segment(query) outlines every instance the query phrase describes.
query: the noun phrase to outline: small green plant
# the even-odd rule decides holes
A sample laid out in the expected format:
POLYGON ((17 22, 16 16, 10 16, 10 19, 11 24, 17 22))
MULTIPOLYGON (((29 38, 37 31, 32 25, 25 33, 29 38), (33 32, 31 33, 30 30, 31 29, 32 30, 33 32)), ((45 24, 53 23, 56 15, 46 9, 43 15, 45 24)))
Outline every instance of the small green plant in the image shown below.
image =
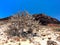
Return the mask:
POLYGON ((20 42, 19 45, 21 45, 20 42))
POLYGON ((58 28, 54 30, 59 31, 60 31, 60 28, 58 28))

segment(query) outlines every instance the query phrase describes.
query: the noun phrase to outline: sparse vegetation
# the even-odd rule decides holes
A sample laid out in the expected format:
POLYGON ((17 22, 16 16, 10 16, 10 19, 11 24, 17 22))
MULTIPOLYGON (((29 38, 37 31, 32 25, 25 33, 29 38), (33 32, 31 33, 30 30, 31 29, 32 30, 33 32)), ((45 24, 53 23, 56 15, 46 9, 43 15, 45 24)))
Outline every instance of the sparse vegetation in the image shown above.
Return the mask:
POLYGON ((9 37, 10 36, 16 36, 21 37, 19 36, 28 37, 27 35, 30 34, 34 36, 35 34, 36 36, 36 32, 34 33, 32 32, 39 30, 39 28, 40 26, 38 21, 34 21, 33 17, 28 14, 26 14, 26 16, 22 14, 22 16, 21 16, 17 14, 16 18, 15 16, 11 18, 13 19, 11 19, 10 18, 11 26, 8 27, 11 29, 6 31, 9 37), (14 19, 15 18, 17 19, 14 19), (11 22, 11 20, 12 20, 12 21, 11 22), (34 29, 35 29, 35 30, 34 31, 34 29), (26 30, 26 31, 25 32, 25 30, 26 30))
MULTIPOLYGON (((4 41, 7 40, 7 43, 6 44, 8 45, 7 43, 9 43, 10 45, 25 45, 26 44, 26 45, 39 45, 42 44, 42 45, 46 45, 46 43, 48 43, 47 45, 54 45, 58 43, 54 41, 55 38, 56 37, 59 35, 55 34, 55 32, 53 32, 53 29, 54 29, 59 32, 60 31, 60 28, 55 28, 55 27, 53 28, 53 26, 51 27, 46 25, 40 25, 39 21, 34 20, 34 18, 31 15, 27 14, 25 15, 25 14, 22 14, 22 16, 20 16, 20 14, 18 14, 11 17, 9 20, 8 20, 9 22, 7 23, 7 24, 3 25, 2 28, 0 28, 0 31, 2 32, 2 34, 0 33, 0 35, 2 37, 2 39, 0 38, 0 40, 2 40, 4 43, 3 44, 5 43, 4 41), (8 25, 8 23, 10 24, 8 25), (6 25, 8 25, 7 27, 6 25), (51 39, 53 39, 52 41, 51 39), (11 42, 12 44, 10 44, 11 42), (4 35, 7 34, 7 35, 4 35), (49 41, 47 42, 47 41, 49 41), (6 27, 5 26, 6 26, 6 27), (16 43, 16 44, 15 44, 16 43)), ((41 22, 45 24, 44 22, 46 21, 41 22)), ((45 20, 43 19, 43 20, 45 20)), ((47 24, 47 23, 46 23, 47 24)), ((59 39, 58 39, 59 40, 59 39)))

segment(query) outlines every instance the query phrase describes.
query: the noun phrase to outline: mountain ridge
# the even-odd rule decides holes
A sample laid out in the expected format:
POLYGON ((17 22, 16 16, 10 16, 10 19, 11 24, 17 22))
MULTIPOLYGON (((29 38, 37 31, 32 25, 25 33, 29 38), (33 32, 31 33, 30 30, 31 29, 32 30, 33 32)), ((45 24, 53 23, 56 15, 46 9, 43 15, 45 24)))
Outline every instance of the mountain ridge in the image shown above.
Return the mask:
MULTIPOLYGON (((33 19, 40 22, 38 23, 41 23, 43 25, 54 24, 60 24, 60 21, 57 19, 44 14, 33 14, 32 17, 36 19, 33 19)), ((11 16, 4 18, 0 18, 0 21, 6 21, 7 19, 7 22, 10 18, 15 16, 16 18, 18 14, 16 15, 11 16)), ((20 15, 19 14, 19 16, 20 16, 20 15)))

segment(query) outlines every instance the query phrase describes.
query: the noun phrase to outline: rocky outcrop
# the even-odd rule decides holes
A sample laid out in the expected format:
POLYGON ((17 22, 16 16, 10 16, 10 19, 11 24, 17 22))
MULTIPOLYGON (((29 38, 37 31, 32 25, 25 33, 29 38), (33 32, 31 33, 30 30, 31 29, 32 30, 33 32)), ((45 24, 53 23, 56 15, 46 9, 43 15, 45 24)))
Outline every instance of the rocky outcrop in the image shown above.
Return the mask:
POLYGON ((35 19, 36 21, 40 21, 38 22, 42 24, 42 25, 53 24, 60 24, 60 21, 56 19, 49 16, 47 16, 44 14, 35 14, 32 16, 36 18, 35 19))

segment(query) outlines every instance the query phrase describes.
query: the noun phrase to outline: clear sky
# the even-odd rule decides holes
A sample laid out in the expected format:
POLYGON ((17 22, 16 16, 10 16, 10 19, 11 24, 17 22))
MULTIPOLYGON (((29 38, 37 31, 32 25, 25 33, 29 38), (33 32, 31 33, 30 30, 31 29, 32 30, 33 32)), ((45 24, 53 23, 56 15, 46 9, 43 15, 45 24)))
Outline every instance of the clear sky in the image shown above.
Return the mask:
POLYGON ((0 0, 0 18, 3 18, 9 16, 18 12, 18 11, 22 11, 26 10, 31 14, 36 14, 43 13, 48 15, 49 16, 56 18, 60 20, 60 0, 0 0))

